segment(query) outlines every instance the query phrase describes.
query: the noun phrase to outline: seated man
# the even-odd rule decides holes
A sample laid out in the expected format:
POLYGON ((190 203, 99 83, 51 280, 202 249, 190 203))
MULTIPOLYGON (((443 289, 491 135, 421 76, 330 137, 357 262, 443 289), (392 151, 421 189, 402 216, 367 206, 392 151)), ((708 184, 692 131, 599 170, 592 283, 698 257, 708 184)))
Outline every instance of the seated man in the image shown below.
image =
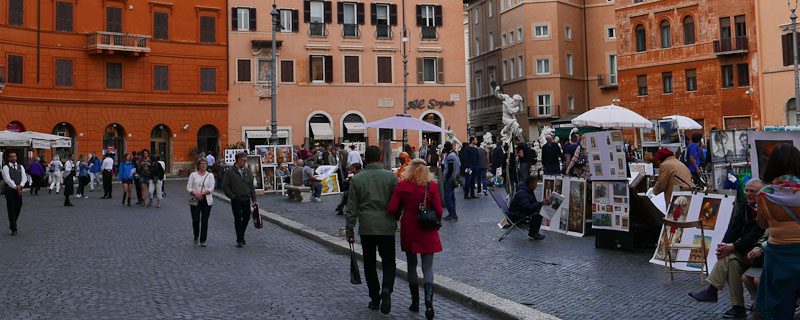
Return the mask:
POLYGON ((730 224, 721 244, 718 245, 716 253, 718 260, 706 281, 710 284, 708 288, 701 291, 689 293, 691 297, 700 302, 717 302, 717 293, 728 281, 732 307, 722 317, 727 318, 741 318, 746 317, 746 313, 743 290, 743 285, 740 280, 745 271, 750 267, 752 262, 747 258, 747 254, 754 248, 765 231, 756 223, 756 201, 759 190, 764 186, 760 180, 752 179, 747 183, 745 190, 747 199, 745 203, 736 203, 730 224))
POLYGON ((303 174, 302 176, 304 165, 304 160, 302 159, 297 159, 295 162, 295 166, 294 170, 292 170, 290 177, 291 178, 290 183, 293 186, 301 186, 303 183, 303 174))
POLYGON ((315 160, 308 160, 305 167, 302 168, 303 175, 302 177, 303 185, 311 188, 312 193, 313 201, 318 202, 322 201, 320 198, 322 190, 322 185, 320 181, 315 174, 315 170, 317 166, 315 160))
POLYGON ((546 237, 538 232, 543 219, 539 212, 543 204, 548 204, 549 199, 544 199, 544 202, 537 201, 534 191, 538 185, 538 179, 534 176, 527 176, 524 182, 520 183, 514 196, 509 205, 509 218, 514 222, 528 220, 529 224, 528 236, 536 240, 541 240, 546 237))

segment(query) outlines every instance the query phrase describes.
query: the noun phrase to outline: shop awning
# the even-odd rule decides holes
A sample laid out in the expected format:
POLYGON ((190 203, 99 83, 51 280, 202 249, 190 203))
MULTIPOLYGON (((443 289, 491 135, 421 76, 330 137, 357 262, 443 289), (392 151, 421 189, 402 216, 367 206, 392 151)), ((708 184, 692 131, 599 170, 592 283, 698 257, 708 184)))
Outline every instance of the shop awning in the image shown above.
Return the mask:
POLYGON ((311 131, 314 136, 314 140, 334 140, 333 132, 330 123, 310 123, 311 131))
POLYGON ((364 123, 350 122, 348 123, 344 123, 344 125, 347 130, 348 134, 364 134, 366 129, 365 128, 363 124, 364 123))
MULTIPOLYGON (((272 135, 270 130, 246 130, 245 133, 246 138, 250 139, 271 138, 271 134, 272 135)), ((278 138, 289 138, 289 132, 286 130, 278 130, 277 133, 278 138)))

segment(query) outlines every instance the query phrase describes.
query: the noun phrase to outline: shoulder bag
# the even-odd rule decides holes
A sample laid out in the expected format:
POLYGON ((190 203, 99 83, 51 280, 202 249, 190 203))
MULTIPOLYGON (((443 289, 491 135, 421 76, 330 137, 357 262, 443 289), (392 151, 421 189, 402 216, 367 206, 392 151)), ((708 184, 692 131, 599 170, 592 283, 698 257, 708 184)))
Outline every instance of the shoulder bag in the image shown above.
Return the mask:
MULTIPOLYGON (((189 200, 189 204, 192 206, 196 206, 198 205, 200 200, 197 199, 194 195, 190 195, 189 200)), ((204 184, 209 173, 207 172, 205 177, 204 178, 201 183, 201 193, 202 191, 202 187, 204 187, 204 184)), ((196 188, 196 185, 195 186, 196 188)))
POLYGON ((419 213, 417 218, 417 222, 425 229, 432 230, 437 230, 441 228, 441 222, 438 217, 435 211, 431 209, 427 206, 427 198, 428 190, 430 187, 430 182, 426 183, 425 191, 423 201, 419 205, 419 213))

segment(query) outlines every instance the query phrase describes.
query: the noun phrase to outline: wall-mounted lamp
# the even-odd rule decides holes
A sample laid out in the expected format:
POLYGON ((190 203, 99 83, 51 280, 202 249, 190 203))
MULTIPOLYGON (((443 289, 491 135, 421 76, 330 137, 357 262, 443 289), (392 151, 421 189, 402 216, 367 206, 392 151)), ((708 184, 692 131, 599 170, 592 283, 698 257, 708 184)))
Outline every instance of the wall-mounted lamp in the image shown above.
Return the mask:
POLYGON ((184 129, 182 130, 187 130, 189 129, 189 125, 188 123, 186 124, 182 127, 184 129))

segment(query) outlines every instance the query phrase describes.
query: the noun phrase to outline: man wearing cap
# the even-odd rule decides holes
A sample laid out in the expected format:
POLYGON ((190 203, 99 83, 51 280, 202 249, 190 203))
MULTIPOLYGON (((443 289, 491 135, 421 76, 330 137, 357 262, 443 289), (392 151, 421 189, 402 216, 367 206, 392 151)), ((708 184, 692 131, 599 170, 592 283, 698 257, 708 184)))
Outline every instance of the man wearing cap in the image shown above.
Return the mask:
POLYGON ((672 192, 675 186, 686 188, 694 188, 695 186, 692 180, 692 175, 688 168, 680 161, 675 157, 673 152, 666 148, 662 148, 654 155, 654 165, 659 168, 659 173, 657 182, 653 190, 653 194, 665 193, 665 198, 668 203, 671 199, 672 192))

